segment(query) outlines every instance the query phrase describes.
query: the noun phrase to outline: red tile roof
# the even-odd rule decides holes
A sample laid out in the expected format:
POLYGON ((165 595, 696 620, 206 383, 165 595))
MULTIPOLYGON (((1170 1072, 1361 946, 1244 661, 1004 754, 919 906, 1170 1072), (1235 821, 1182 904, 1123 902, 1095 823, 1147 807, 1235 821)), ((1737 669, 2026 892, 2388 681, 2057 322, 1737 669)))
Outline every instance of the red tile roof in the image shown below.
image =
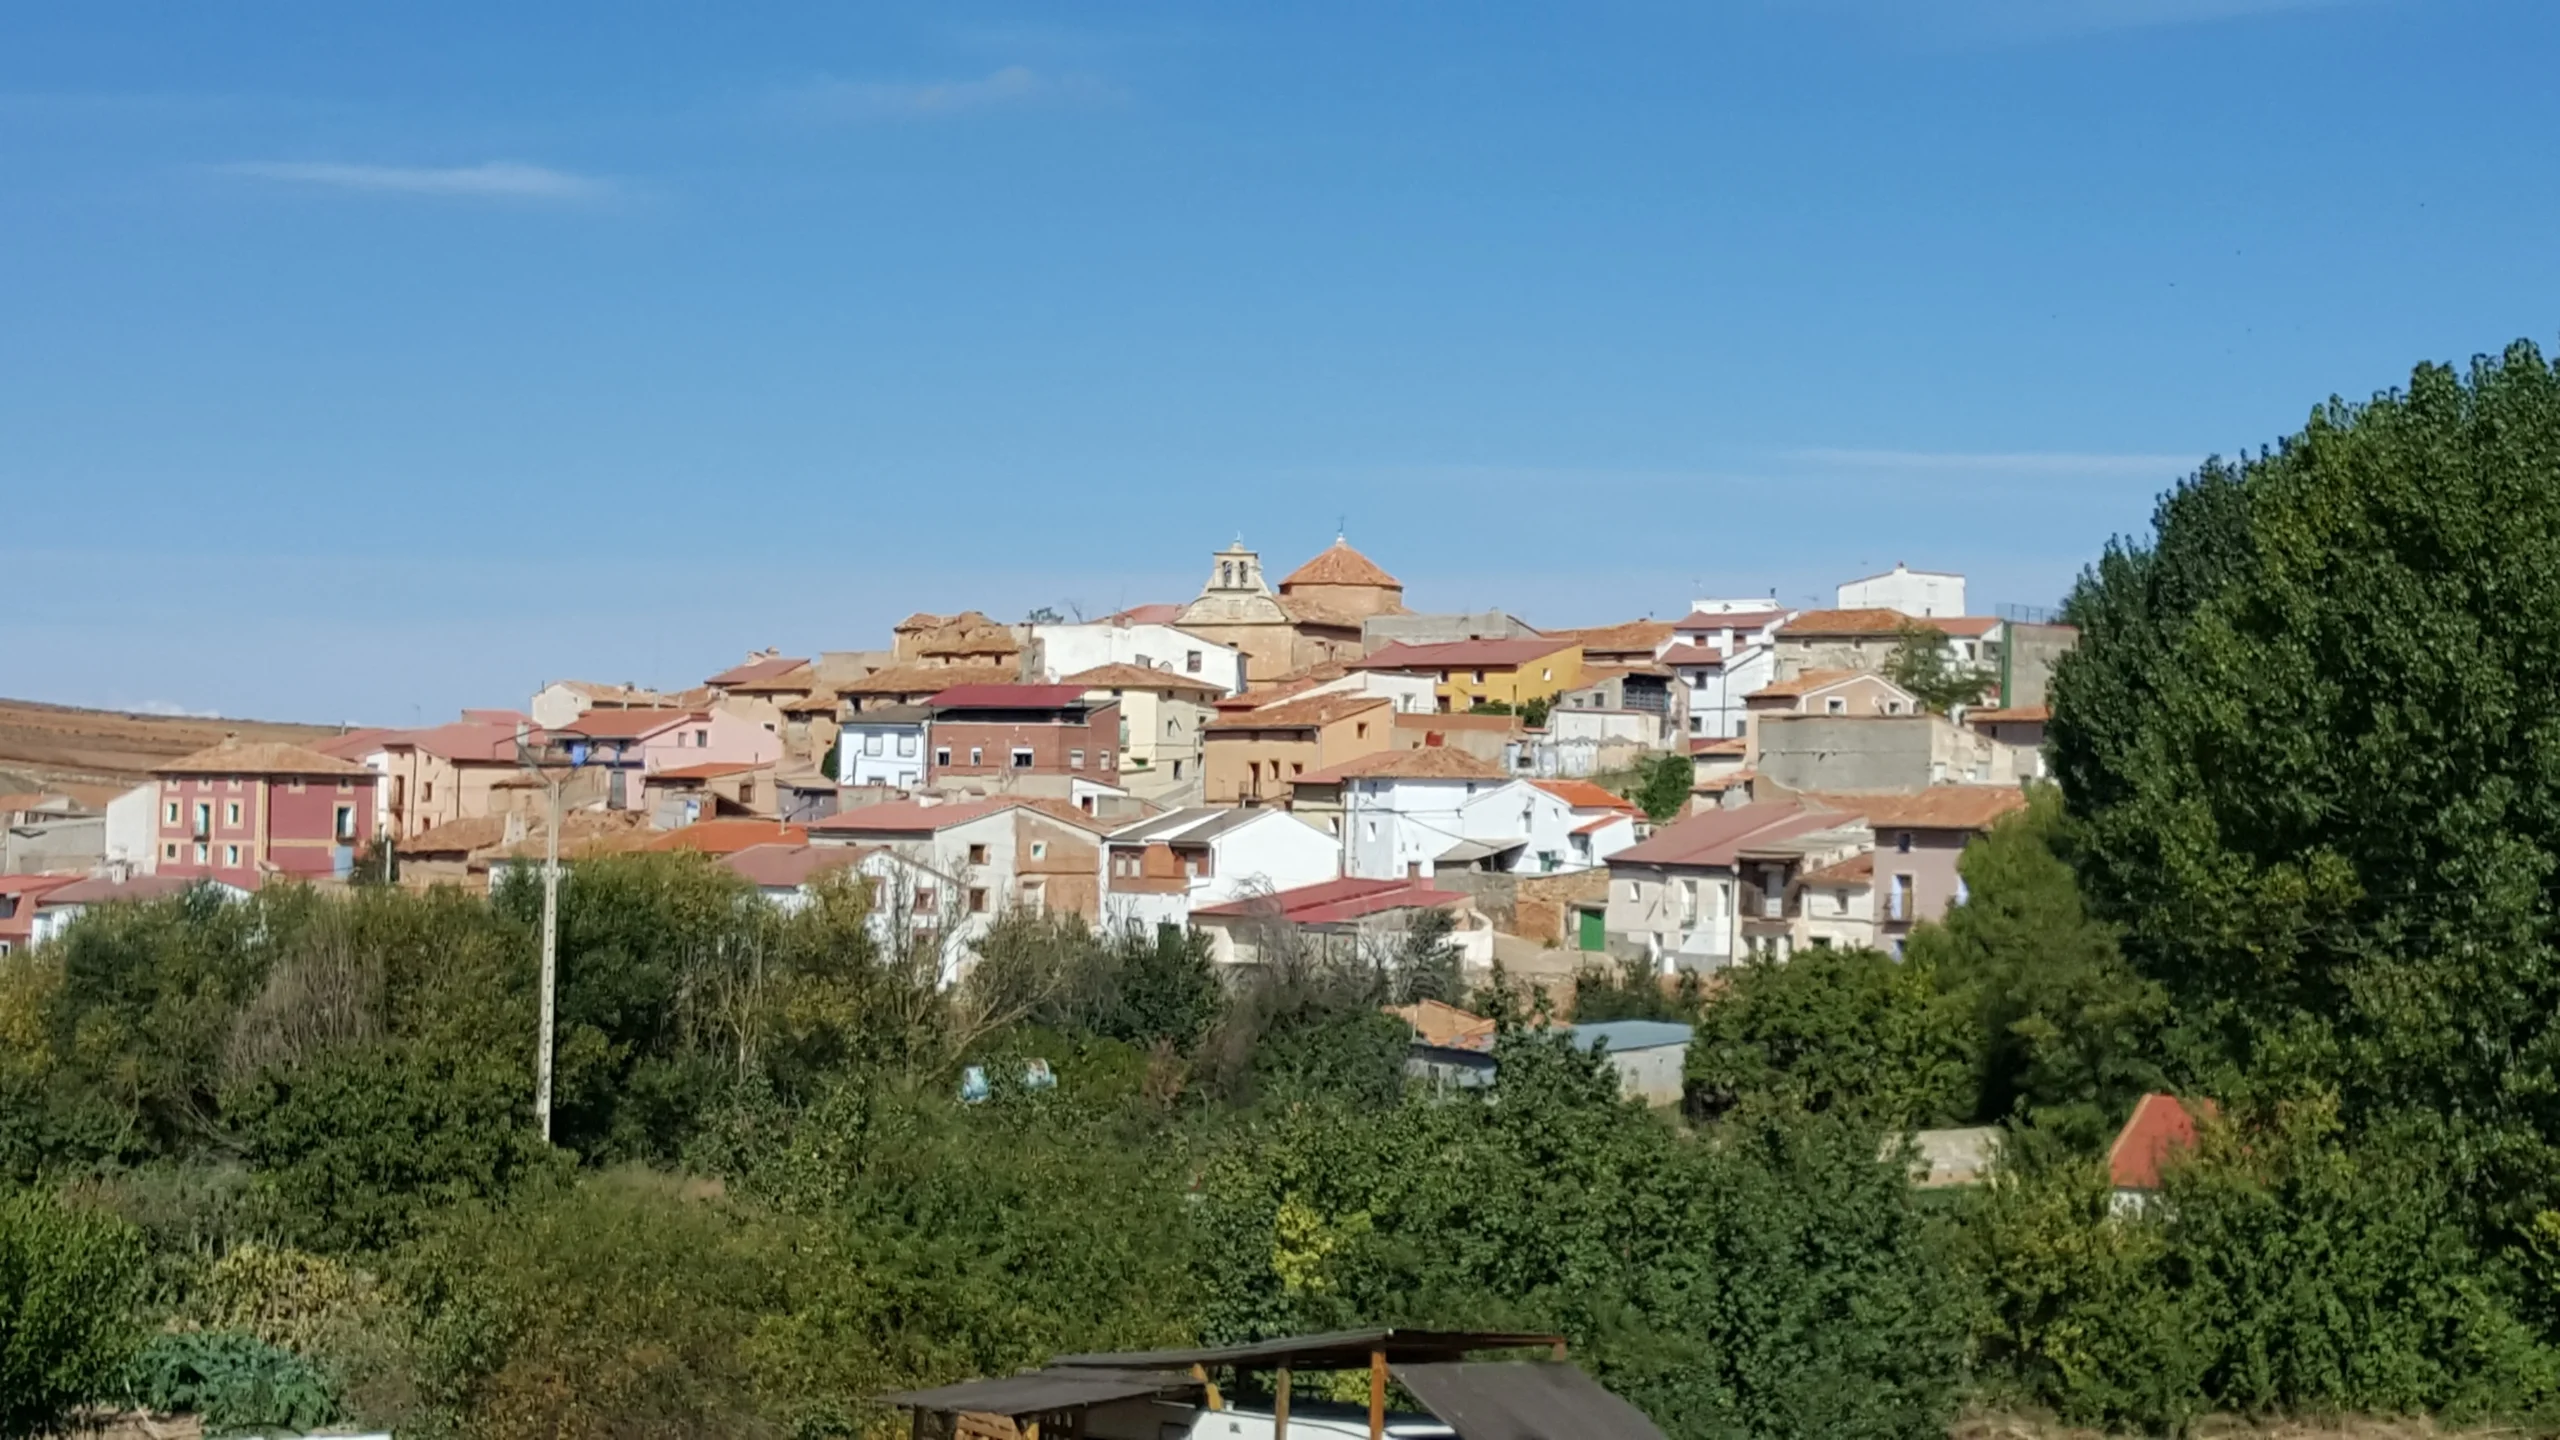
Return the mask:
POLYGON ((1350 545, 1339 535, 1332 545, 1304 564, 1280 582, 1284 594, 1291 587, 1302 585, 1366 586, 1402 589, 1401 582, 1350 545))
POLYGON ((1874 852, 1867 851, 1829 866, 1804 874, 1801 882, 1807 885, 1820 884, 1837 885, 1872 884, 1874 852))
POLYGON ((1689 751, 1692 756, 1743 756, 1748 754, 1748 737, 1735 736, 1729 737, 1696 739, 1690 742, 1689 751))
POLYGON ((642 740, 680 724, 706 722, 709 717, 704 712, 682 709, 662 708, 600 709, 591 710, 553 732, 556 736, 591 739, 624 740, 642 740))
POLYGON ((933 695, 927 703, 936 712, 958 709, 1053 709, 1082 706, 1085 686, 1074 684, 994 684, 971 683, 954 685, 933 695))
POLYGON ((1172 625, 1185 606, 1178 603, 1150 603, 1131 607, 1106 618, 1110 622, 1130 625, 1151 624, 1172 625))
POLYGON ((2112 1184, 2119 1189, 2159 1190, 2163 1165, 2175 1154, 2192 1150, 2197 1144, 2197 1117, 2212 1119, 2219 1109, 2209 1098, 2189 1104, 2169 1095, 2155 1092, 2143 1095, 2109 1150, 2108 1161, 2112 1184))
POLYGON ((1672 621, 1637 620, 1609 626, 1541 631, 1542 635, 1559 643, 1579 643, 1587 653, 1596 652, 1623 653, 1640 651, 1648 655, 1674 635, 1675 627, 1672 621))
POLYGON ((39 906, 90 904, 122 900, 143 901, 161 900, 186 893, 202 881, 201 877, 148 874, 137 874, 120 881, 105 877, 77 878, 70 884, 51 889, 36 900, 39 906))
POLYGON ((1575 827, 1570 833, 1578 835, 1593 833, 1619 823, 1632 823, 1632 816, 1624 813, 1613 813, 1587 821, 1575 827))
POLYGON ((153 768, 153 775, 372 777, 373 772, 359 764, 289 743, 249 741, 229 738, 219 744, 153 768))
POLYGON ((1016 677, 1013 667, 996 665, 938 666, 903 664, 885 668, 835 687, 840 695, 855 696, 882 695, 927 695, 962 684, 1011 684, 1016 677))
POLYGON ((1517 667, 1574 647, 1577 643, 1568 639, 1529 638, 1525 639, 1482 639, 1423 644, 1394 643, 1357 661, 1349 662, 1351 668, 1369 670, 1501 669, 1517 667))
POLYGON ((1530 782, 1538 788, 1564 800, 1576 809, 1605 809, 1639 814, 1639 807, 1624 798, 1590 781, 1581 779, 1543 779, 1530 782))
POLYGON ((721 762, 715 761, 650 771, 647 778, 653 781, 684 780, 710 780, 770 768, 770 763, 734 762, 721 762))
POLYGON ((875 851, 867 847, 836 845, 816 846, 794 843, 771 843, 751 846, 726 855, 719 861, 723 866, 761 888, 778 889, 801 887, 830 871, 854 867, 875 851))
POLYGON ((1894 636, 1908 626, 1923 623, 1916 618, 1888 608, 1866 608, 1813 610, 1799 614, 1779 628, 1778 635, 1787 638, 1839 636, 1894 636))
MULTIPOLYGON (((424 729, 393 732, 384 736, 375 748, 388 749, 411 747, 456 763, 503 763, 513 765, 517 760, 515 722, 462 720, 424 729)), ((539 744, 541 732, 528 729, 528 738, 539 744)))
POLYGON ((704 820, 666 832, 642 847, 659 853, 688 850, 721 856, 764 844, 805 844, 808 836, 807 828, 771 819, 742 817, 704 820))
POLYGON ((1769 698, 1797 698, 1845 680, 1854 679, 1871 672, 1847 669, 1816 669, 1805 671, 1790 679, 1777 681, 1747 694, 1745 700, 1769 698))
POLYGON ((1058 683, 1088 691, 1098 689, 1186 690, 1217 695, 1225 694, 1225 687, 1214 682, 1172 670, 1126 663, 1110 663, 1061 677, 1058 683))
POLYGON ((0 897, 14 901, 9 914, 0 917, 0 941, 7 941, 13 951, 23 949, 32 936, 37 908, 45 895, 80 881, 86 877, 73 875, 0 875, 0 897))
POLYGON ((1322 771, 1298 777, 1295 784, 1328 784, 1356 778, 1381 778, 1494 781, 1506 778, 1502 769, 1465 751, 1447 747, 1424 747, 1408 749, 1389 749, 1358 756, 1322 771))
POLYGON ((710 677, 704 684, 729 689, 761 689, 789 683, 793 672, 806 668, 809 663, 804 657, 755 656, 743 663, 710 677))
POLYGON ((1611 862, 1671 865, 1729 866, 1750 847, 1851 823, 1855 816, 1790 802, 1763 801, 1735 808, 1710 809, 1658 830, 1649 838, 1611 857, 1611 862))
POLYGON ((1271 914, 1295 924, 1317 924, 1346 921, 1393 909, 1430 908, 1452 905, 1470 898, 1461 892, 1439 890, 1430 880, 1342 878, 1259 897, 1193 909, 1194 918, 1242 918, 1271 914))
POLYGON ((1370 709, 1387 707, 1392 703, 1385 697, 1334 693, 1278 702, 1256 709, 1223 713, 1205 728, 1214 731, 1273 729, 1313 729, 1370 709))
POLYGON ((1801 798, 1812 803, 1863 816, 1874 829, 1926 829, 1985 830, 2002 818, 2027 808, 2025 792, 2013 785, 1937 785, 1921 791, 1901 793, 1854 793, 1808 792, 1801 798))
POLYGON ((1676 644, 1663 652, 1659 658, 1662 665, 1671 666, 1713 667, 1722 665, 1728 656, 1721 649, 1693 644, 1676 644))
POLYGON ((929 802, 914 799, 858 806, 814 822, 808 828, 814 833, 927 835, 1026 803, 1020 797, 963 801, 929 802))
POLYGON ((308 747, 318 753, 353 762, 384 748, 383 742, 403 732, 385 727, 362 727, 311 742, 308 747))
POLYGON ((1965 711, 1966 723, 2047 723, 2050 718, 2050 707, 2040 705, 2008 708, 1988 708, 1965 711))

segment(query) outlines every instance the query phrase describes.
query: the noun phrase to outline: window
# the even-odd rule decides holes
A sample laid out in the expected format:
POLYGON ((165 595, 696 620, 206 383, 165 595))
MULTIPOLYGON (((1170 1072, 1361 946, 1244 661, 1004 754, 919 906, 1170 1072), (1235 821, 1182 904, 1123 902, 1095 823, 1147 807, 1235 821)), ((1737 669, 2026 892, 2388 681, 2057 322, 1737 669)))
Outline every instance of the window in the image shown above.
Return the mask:
POLYGON ((936 892, 932 886, 918 886, 914 892, 914 909, 916 913, 932 913, 936 904, 936 892))
POLYGON ((967 863, 973 866, 980 866, 988 863, 989 852, 987 844, 971 844, 967 848, 967 863))
POLYGON ((197 802, 194 807, 192 832, 198 836, 208 835, 212 827, 212 806, 210 802, 197 802))
POLYGON ((1030 858, 1036 861, 1045 859, 1047 851, 1047 841, 1033 841, 1030 846, 1030 858))
POLYGON ((885 738, 880 732, 866 732, 863 738, 863 755, 873 757, 881 756, 886 753, 885 738))
POLYGON ((1898 853, 1910 853, 1913 847, 1913 834, 1906 830, 1897 835, 1896 848, 1898 853))
POLYGON ((173 801, 167 803, 164 808, 164 823, 173 825, 179 822, 181 817, 181 808, 178 802, 173 801))
POLYGON ((240 863, 240 848, 235 844, 224 846, 224 865, 228 868, 237 868, 240 863))
POLYGON ((1369 727, 1367 722, 1363 721, 1355 723, 1355 738, 1365 738, 1369 727))
POLYGON ((421 800, 431 802, 434 797, 434 786, 432 781, 421 781, 421 800))
MULTIPOLYGON (((1070 769, 1081 770, 1084 766, 1085 752, 1081 749, 1071 749, 1068 753, 1070 769)), ((1025 754, 1028 752, 1017 752, 1017 754, 1025 754)))
POLYGON ((1846 712, 1847 705, 1845 699, 1841 697, 1827 697, 1824 702, 1826 715, 1840 715, 1846 712))
POLYGON ((1551 667, 1541 669, 1541 681, 1551 681, 1553 677, 1553 672, 1551 667))
POLYGON ((1025 909, 1035 916, 1043 912, 1045 897, 1045 881, 1033 879, 1023 881, 1022 888, 1022 898, 1025 909))
POLYGON ((179 859, 179 845, 175 842, 165 842, 162 848, 162 857, 165 861, 174 862, 179 859))
POLYGON ((695 733, 695 740, 696 748, 707 748, 709 743, 709 729, 698 729, 695 733))
POLYGON ((227 828, 238 828, 242 822, 242 802, 234 801, 226 804, 225 808, 224 823, 227 828))
POLYGON ((1201 651, 1197 650, 1186 651, 1185 668, 1187 673, 1196 674, 1201 673, 1203 666, 1203 656, 1201 651))
POLYGON ((1303 774, 1303 764, 1299 762, 1291 762, 1291 773, 1293 777, 1303 774))
POLYGON ((1034 764, 1034 751, 1028 747, 1013 747, 1010 753, 1011 768, 1018 770, 1031 769, 1034 764))
POLYGON ((1472 672, 1472 683, 1480 685, 1485 682, 1486 672, 1481 669, 1477 669, 1472 672))
POLYGON ((354 788, 351 780, 339 780, 335 787, 337 792, 343 794, 352 794, 354 788))
POLYGON ((1689 722, 1691 735, 1703 735, 1704 725, 1703 717, 1692 715, 1689 722))
POLYGON ((903 733, 898 736, 896 753, 902 758, 911 758, 917 754, 919 742, 917 736, 911 733, 903 733))
POLYGON ((1373 819, 1364 821, 1363 830, 1365 840, 1374 841, 1377 837, 1377 822, 1373 819))
POLYGON ((351 805, 339 805, 334 808, 333 823, 333 833, 339 842, 351 842, 356 837, 355 816, 355 808, 351 805))
POLYGON ((209 860, 209 846, 206 842, 198 841, 193 845, 192 854, 193 863, 200 866, 207 864, 209 860))
POLYGON ((1168 718, 1165 723, 1167 737, 1174 737, 1178 735, 1178 722, 1172 718, 1168 718))
POLYGON ((1901 715, 1904 711, 1904 705, 1902 701, 1896 700, 1888 700, 1885 707, 1887 715, 1901 715))
POLYGON ((971 887, 968 891, 968 907, 971 913, 985 913, 988 908, 988 890, 983 887, 971 887))
POLYGON ((938 767, 949 767, 952 762, 952 753, 949 747, 937 747, 934 753, 934 764, 938 767))
POLYGON ((969 764, 973 767, 983 767, 983 747, 971 747, 969 753, 969 764))
POLYGON ((1116 762, 1114 751, 1104 750, 1099 756, 1099 768, 1106 771, 1114 770, 1116 762))

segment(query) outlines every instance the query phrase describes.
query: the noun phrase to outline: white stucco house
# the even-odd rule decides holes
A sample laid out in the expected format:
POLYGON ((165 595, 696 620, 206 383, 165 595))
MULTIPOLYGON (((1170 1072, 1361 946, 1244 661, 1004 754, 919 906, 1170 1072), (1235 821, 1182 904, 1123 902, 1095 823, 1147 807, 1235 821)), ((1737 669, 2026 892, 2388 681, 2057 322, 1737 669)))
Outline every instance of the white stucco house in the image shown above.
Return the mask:
POLYGON ((1957 617, 1966 615, 1966 578, 1961 574, 1912 570, 1898 561, 1891 571, 1843 583, 1837 587, 1837 607, 1844 610, 1873 608, 1890 609, 1918 618, 1957 617))
POLYGON ((1154 816, 1114 831, 1106 838, 1105 923, 1120 928, 1189 924, 1193 908, 1301 888, 1338 878, 1343 857, 1338 839, 1276 808, 1190 807, 1154 816))
POLYGON ((1745 697, 1776 678, 1775 632, 1793 613, 1763 601, 1700 601, 1694 602, 1691 613, 1675 625, 1673 635, 1657 655, 1657 662, 1671 669, 1688 691, 1688 728, 1692 739, 1722 739, 1742 734, 1745 728, 1745 697))
POLYGON ((1082 672, 1113 665, 1129 665, 1176 674, 1216 686, 1221 694, 1238 694, 1245 686, 1245 657, 1242 651, 1168 624, 1114 619, 1087 623, 1035 624, 1029 627, 1032 642, 1039 648, 1039 679, 1053 684, 1082 672))
POLYGON ((931 713, 928 706, 880 706, 847 717, 837 738, 837 781, 840 786, 878 786, 904 790, 920 788, 926 776, 931 713))
POLYGON ((1338 784, 1346 876, 1379 879, 1431 876, 1441 869, 1472 869, 1519 873, 1548 873, 1588 867, 1590 861, 1577 859, 1573 833, 1583 823, 1569 801, 1533 782, 1510 778, 1496 765, 1452 747, 1378 751, 1306 779, 1308 784, 1338 784))

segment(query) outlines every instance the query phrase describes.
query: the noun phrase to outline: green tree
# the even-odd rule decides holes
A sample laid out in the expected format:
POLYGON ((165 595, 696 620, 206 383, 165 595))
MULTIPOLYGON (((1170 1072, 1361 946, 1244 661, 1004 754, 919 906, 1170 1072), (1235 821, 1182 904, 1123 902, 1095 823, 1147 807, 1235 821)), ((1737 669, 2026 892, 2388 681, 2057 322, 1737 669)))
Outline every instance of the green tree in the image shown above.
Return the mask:
POLYGON ((1973 1113, 1980 1039, 1967 1006, 1941 992, 1930 971, 1873 951, 1814 947, 1779 963, 1756 963, 1733 968, 1725 986, 1702 1004, 1687 1059, 1687 1078, 1694 1102, 1714 1114, 1741 1107, 1843 1112, 1896 1128, 1950 1123, 1973 1113))
POLYGON ((2461 371, 2426 365, 2400 390, 2354 405, 2332 400, 2276 448, 2235 462, 2211 461, 2160 503, 2149 539, 2112 545, 2066 603, 2082 641, 2054 676, 2052 752, 2081 835, 2075 859, 2096 914, 2121 927, 2125 956, 2179 1007, 2169 1040, 2208 1092, 2337 1093, 2352 1131, 2406 1109, 2444 1118, 2453 1156, 2507 1224, 2551 1203, 2560 1171, 2560 953, 2554 949, 2555 875, 2560 873, 2560 725, 2543 682, 2560 661, 2560 375, 2528 344, 2461 371))
POLYGON ((1628 796, 1656 825, 1666 823, 1680 816, 1688 807, 1694 790, 1696 777, 1695 764, 1687 754, 1676 751, 1649 757, 1638 764, 1628 796))
POLYGON ((1994 685, 1994 677, 1949 655, 1947 634, 1931 626, 1913 620, 1900 626, 1895 647, 1886 660, 1885 675, 1931 712, 1945 714, 1960 706, 1978 704, 1994 685))
POLYGON ((1979 1119, 2024 1118, 2084 1149, 2093 1149, 2121 1123, 2135 1097, 2165 1083, 2158 1048, 2169 1005, 2160 986, 2134 973, 2117 949, 2113 928, 2089 915, 2071 864, 2070 826, 2057 790, 2041 785, 2030 792, 2028 809, 2002 821, 1960 857, 1969 897, 1940 920, 1915 927, 1906 952, 1909 962, 1972 1015, 1980 1037, 1979 1119))
POLYGON ((43 1194, 22 1192, 0 1195, 0 1436, 52 1434, 66 1427, 74 1409, 115 1399, 121 1391, 125 1367, 142 1335, 135 1311, 144 1271, 142 1245, 130 1228, 101 1212, 76 1208, 43 1194))

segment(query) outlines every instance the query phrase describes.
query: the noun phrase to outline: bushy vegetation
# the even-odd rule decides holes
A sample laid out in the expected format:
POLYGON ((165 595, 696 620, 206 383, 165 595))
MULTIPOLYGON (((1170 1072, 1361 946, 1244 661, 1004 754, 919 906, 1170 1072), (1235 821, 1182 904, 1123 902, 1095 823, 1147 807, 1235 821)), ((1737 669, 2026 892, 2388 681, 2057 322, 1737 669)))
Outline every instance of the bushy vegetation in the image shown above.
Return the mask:
MULTIPOLYGON (((2174 1433, 2208 1412, 2429 1414, 2550 1428, 2560 1417, 2560 728, 2541 682, 2560 653, 2560 376, 2526 348, 2463 375, 2424 369, 2406 394, 2326 409, 2276 451, 2206 468, 2162 502, 2154 535, 2114 546, 2069 602, 2084 639, 2053 683, 2060 780, 1963 856, 1968 901, 1913 936, 1904 958, 1821 950, 1669 988, 1644 969, 1583 976, 1583 1017, 1691 1019, 1688 1105, 1648 1114, 1504 989, 1499 1085, 1454 1101, 1407 1089, 1392 1002, 1461 997, 1449 937, 1425 927, 1350 961, 1272 935, 1253 979, 1222 983, 1198 935, 1097 936, 1070 919, 1005 916, 956 987, 899 906, 842 881, 786 914, 694 855, 581 862, 563 890, 557 1148, 530 1124, 536 894, 516 880, 486 899, 379 885, 101 908, 44 951, 0 961, 0 1435, 59 1430, 81 1406, 188 1406, 218 1430, 351 1420, 427 1437, 886 1434, 869 1394, 1034 1364, 1048 1354, 1369 1324, 1548 1328, 1677 1437, 1933 1436, 1966 1404, 2040 1408, 2071 1422, 2174 1433), (2156 1195, 2117 1194, 2104 1150, 2137 1096, 2159 1088, 2218 1101, 2156 1195), (1914 1188, 1901 1147, 1915 1128, 1999 1126, 2007 1157, 1995 1184, 1965 1193, 1914 1188)), ((1680 756, 1650 778, 1667 815, 1690 783, 1680 756)))

